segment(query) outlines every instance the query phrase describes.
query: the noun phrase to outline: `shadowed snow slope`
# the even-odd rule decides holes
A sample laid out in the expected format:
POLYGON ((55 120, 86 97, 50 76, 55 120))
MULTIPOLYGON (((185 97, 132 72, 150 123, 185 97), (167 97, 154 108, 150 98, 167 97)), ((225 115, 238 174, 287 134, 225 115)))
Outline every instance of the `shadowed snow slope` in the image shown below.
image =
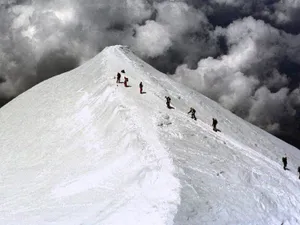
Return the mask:
POLYGON ((269 134, 237 117, 214 102, 171 79, 140 60, 125 47, 116 46, 109 47, 79 68, 48 80, 23 93, 0 110, 0 158, 0 224, 10 225, 33 224, 89 225, 93 224, 110 225, 150 225, 253 224, 300 224, 300 182, 297 176, 297 167, 300 162, 300 151, 269 134), (126 71, 131 87, 126 88, 121 84, 117 85, 114 77, 122 68, 126 71), (193 120, 186 114, 191 106, 197 110, 198 121, 193 120), (211 127, 212 117, 218 118, 220 132, 214 132, 211 127), (288 171, 283 171, 281 158, 285 153, 288 157, 288 171), (171 96, 174 109, 167 109, 165 102, 165 95, 171 96), (145 94, 139 94, 138 83, 143 80, 145 94))

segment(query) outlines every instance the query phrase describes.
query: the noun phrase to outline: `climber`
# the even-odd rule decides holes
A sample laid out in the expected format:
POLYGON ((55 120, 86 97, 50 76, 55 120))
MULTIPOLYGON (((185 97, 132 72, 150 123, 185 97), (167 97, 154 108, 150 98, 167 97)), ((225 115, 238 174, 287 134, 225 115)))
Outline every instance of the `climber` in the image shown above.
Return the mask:
POLYGON ((121 74, 119 72, 117 75, 117 79, 116 83, 120 83, 121 74))
POLYGON ((287 157, 285 156, 286 157, 282 157, 283 167, 284 170, 288 169, 286 168, 287 166, 287 157))
POLYGON ((298 168, 299 178, 300 180, 300 165, 298 168))
POLYGON ((143 85, 141 81, 139 85, 140 90, 140 94, 143 94, 143 85))
POLYGON ((217 130, 216 126, 218 122, 217 119, 213 118, 212 121, 213 119, 212 127, 213 125, 213 129, 214 131, 218 131, 218 128, 217 130))
POLYGON ((128 81, 128 78, 124 76, 124 86, 127 87, 128 87, 128 83, 127 85, 128 81))
POLYGON ((190 114, 191 112, 191 118, 195 120, 197 120, 196 115, 195 117, 196 110, 195 109, 191 107, 189 112, 187 113, 190 114))
POLYGON ((167 108, 172 109, 174 108, 170 105, 171 99, 169 96, 165 96, 166 100, 166 102, 167 108))

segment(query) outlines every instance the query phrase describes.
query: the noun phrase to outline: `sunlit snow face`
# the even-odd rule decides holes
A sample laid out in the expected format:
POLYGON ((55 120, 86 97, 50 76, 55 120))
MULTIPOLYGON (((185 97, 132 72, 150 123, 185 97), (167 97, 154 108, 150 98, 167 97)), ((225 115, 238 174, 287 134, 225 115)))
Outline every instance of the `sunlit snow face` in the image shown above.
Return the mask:
POLYGON ((21 1, 10 1, 0 8, 0 53, 0 79, 4 80, 0 86, 0 98, 8 99, 15 96, 40 81, 73 68, 93 57, 106 46, 118 44, 127 45, 156 68, 170 74, 174 74, 177 68, 177 74, 183 82, 207 95, 235 112, 242 111, 239 115, 245 118, 257 118, 256 123, 272 121, 276 123, 287 118, 293 120, 295 113, 291 113, 300 105, 289 96, 277 109, 290 108, 289 112, 284 115, 274 115, 268 108, 260 107, 256 116, 250 115, 255 101, 256 92, 265 87, 272 93, 281 93, 280 88, 288 88, 290 93, 298 93, 300 88, 288 86, 299 81, 298 74, 294 72, 300 69, 299 36, 283 32, 294 27, 296 31, 300 31, 298 14, 300 6, 296 1, 280 1, 280 3, 269 3, 253 1, 219 0, 208 1, 198 0, 172 1, 162 0, 149 1, 145 0, 64 0, 56 1, 25 0, 21 1), (237 76, 246 88, 239 88, 236 84, 237 76), (291 73, 281 68, 290 68, 290 63, 294 66, 291 73), (187 68, 196 70, 182 70, 185 63, 187 68), (267 22, 257 19, 258 14, 260 19, 268 18, 267 22), (222 48, 220 38, 224 38, 222 48), (287 66, 281 66, 288 60, 287 66), (290 76, 295 82, 289 82, 290 76))

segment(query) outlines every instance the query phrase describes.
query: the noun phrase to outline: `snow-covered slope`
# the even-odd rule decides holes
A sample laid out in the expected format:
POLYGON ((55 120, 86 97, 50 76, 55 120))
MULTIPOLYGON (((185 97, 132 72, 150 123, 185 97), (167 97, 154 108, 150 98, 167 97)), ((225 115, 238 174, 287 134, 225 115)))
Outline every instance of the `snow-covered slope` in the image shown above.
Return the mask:
POLYGON ((300 151, 269 134, 237 117, 214 102, 184 86, 177 83, 140 60, 124 47, 116 46, 107 48, 94 58, 77 69, 45 81, 19 96, 0 110, 0 224, 29 225, 37 224, 86 225, 96 224, 107 225, 114 224, 167 225, 236 224, 300 224, 300 181, 297 176, 297 167, 300 162, 300 151), (114 77, 122 68, 126 71, 131 87, 126 88, 121 84, 117 85, 114 77), (191 106, 197 110, 198 121, 191 120, 187 113, 191 106), (223 132, 213 132, 211 124, 213 116, 219 120, 218 128, 223 132), (282 169, 281 158, 286 153, 288 157, 288 172, 282 169), (165 95, 171 96, 173 105, 176 109, 167 109, 165 102, 165 95), (138 83, 143 80, 145 94, 139 94, 138 83))

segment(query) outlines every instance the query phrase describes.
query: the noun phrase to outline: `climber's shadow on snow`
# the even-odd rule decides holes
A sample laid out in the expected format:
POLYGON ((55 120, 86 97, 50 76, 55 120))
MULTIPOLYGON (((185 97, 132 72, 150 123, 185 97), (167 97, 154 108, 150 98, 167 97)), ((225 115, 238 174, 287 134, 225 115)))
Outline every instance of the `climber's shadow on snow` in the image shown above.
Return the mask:
POLYGON ((221 130, 216 128, 217 129, 212 129, 216 132, 221 132, 221 130))
POLYGON ((148 92, 144 92, 144 91, 139 94, 146 94, 148 92))

